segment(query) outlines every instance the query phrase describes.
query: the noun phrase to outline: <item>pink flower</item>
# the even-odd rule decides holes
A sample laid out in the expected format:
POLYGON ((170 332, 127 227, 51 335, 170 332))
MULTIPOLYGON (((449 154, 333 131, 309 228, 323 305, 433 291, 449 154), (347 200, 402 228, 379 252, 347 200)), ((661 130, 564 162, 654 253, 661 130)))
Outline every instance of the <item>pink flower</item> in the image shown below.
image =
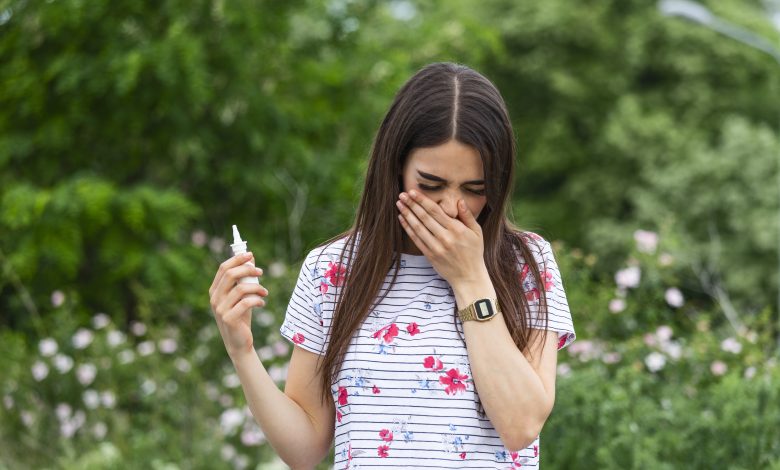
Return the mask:
POLYGON ((378 456, 384 458, 388 457, 388 454, 389 446, 385 445, 382 445, 378 447, 378 456))
POLYGON ((380 389, 375 385, 373 385, 372 391, 374 394, 378 394, 380 393, 380 389))
POLYGON ((425 368, 431 368, 434 370, 440 370, 444 368, 443 364, 441 360, 432 356, 429 356, 424 359, 424 363, 423 363, 425 368))
POLYGON ((453 368, 447 372, 447 375, 440 376, 439 380, 441 384, 448 385, 445 389, 445 393, 454 395, 460 392, 466 391, 466 384, 462 381, 468 379, 468 375, 461 375, 457 369, 453 368))
POLYGON ((337 411, 337 420, 340 424, 341 423, 343 415, 340 411, 337 411))
POLYGON ((466 457, 466 452, 463 452, 460 454, 459 455, 461 459, 465 459, 466 457))
POLYGON ((323 294, 327 293, 329 287, 327 283, 325 282, 321 282, 320 287, 320 292, 323 294))
POLYGON ((383 429, 379 431, 379 435, 381 439, 387 442, 389 442, 393 440, 393 432, 387 429, 383 429))
POLYGON ((546 291, 550 291, 554 285, 552 272, 548 270, 546 270, 542 273, 541 274, 542 280, 544 284, 544 290, 546 291))
POLYGON ((728 368, 727 364, 719 360, 717 360, 711 363, 710 369, 713 374, 717 376, 722 376, 727 372, 728 368))
POLYGON ((340 264, 330 262, 327 270, 325 271, 324 276, 333 286, 340 286, 343 284, 346 274, 346 267, 340 264))
POLYGON ((416 322, 411 322, 406 328, 407 332, 412 336, 418 333, 420 333, 420 331, 416 322))
POLYGON ((292 341, 296 344, 300 344, 304 342, 304 338, 303 334, 299 333, 295 333, 292 338, 292 341))
POLYGON ((339 386, 338 394, 338 401, 340 405, 347 405, 347 396, 348 396, 346 388, 342 386, 339 386))
POLYGON ((534 288, 530 290, 525 292, 526 299, 531 302, 539 300, 540 296, 539 292, 537 288, 534 288))
POLYGON ((399 330, 396 324, 392 322, 392 324, 386 326, 375 332, 372 336, 374 338, 378 338, 382 333, 382 332, 386 330, 385 334, 383 336, 383 340, 387 343, 391 343, 398 334, 399 330))

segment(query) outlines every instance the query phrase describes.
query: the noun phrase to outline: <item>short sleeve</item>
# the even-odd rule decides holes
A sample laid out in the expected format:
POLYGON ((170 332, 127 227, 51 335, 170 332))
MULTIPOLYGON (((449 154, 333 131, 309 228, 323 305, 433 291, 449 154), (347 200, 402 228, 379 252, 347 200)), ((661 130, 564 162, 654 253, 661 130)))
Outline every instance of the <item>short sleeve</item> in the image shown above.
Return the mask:
POLYGON ((318 287, 315 283, 319 277, 314 262, 310 266, 308 262, 311 258, 311 253, 302 265, 286 311, 284 320, 279 330, 281 335, 293 343, 305 349, 318 354, 324 354, 325 337, 323 324, 321 300, 321 294, 318 287))
POLYGON ((539 269, 543 285, 540 289, 536 284, 531 269, 526 265, 522 265, 520 275, 523 288, 531 310, 527 324, 532 328, 545 329, 544 318, 540 316, 539 312, 541 304, 540 296, 545 294, 548 310, 548 320, 546 329, 558 332, 558 351, 575 341, 576 335, 561 275, 550 243, 537 235, 533 234, 539 243, 529 245, 539 269))

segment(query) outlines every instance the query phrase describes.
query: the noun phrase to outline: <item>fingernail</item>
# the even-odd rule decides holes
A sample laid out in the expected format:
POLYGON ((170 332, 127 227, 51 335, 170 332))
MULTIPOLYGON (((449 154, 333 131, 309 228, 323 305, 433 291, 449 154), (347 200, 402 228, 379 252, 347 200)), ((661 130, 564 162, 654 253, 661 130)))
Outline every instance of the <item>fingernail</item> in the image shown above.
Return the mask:
POLYGON ((251 252, 247 252, 241 255, 243 259, 247 259, 251 258, 252 254, 251 252))
POLYGON ((417 192, 413 190, 412 189, 409 193, 412 198, 416 198, 417 196, 417 192))
POLYGON ((260 268, 256 268, 256 272, 259 274, 262 274, 263 272, 264 271, 260 268))

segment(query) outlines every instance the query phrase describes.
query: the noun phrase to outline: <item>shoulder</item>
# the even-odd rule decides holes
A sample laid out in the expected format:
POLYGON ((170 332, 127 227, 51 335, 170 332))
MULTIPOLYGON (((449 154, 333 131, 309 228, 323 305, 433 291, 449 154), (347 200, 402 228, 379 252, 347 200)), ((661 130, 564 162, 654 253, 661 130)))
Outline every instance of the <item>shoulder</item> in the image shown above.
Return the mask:
MULTIPOLYGON (((521 240, 530 254, 533 255, 535 261, 538 263, 542 262, 552 256, 552 247, 549 241, 535 232, 527 231, 517 231, 513 233, 521 240)), ((523 253, 516 250, 519 262, 525 264, 525 257, 523 253)))
POLYGON ((350 254, 350 248, 348 245, 348 236, 345 235, 328 241, 321 244, 309 251, 304 260, 304 266, 312 271, 312 277, 317 277, 317 274, 329 269, 334 269, 334 265, 344 268, 349 264, 350 254))

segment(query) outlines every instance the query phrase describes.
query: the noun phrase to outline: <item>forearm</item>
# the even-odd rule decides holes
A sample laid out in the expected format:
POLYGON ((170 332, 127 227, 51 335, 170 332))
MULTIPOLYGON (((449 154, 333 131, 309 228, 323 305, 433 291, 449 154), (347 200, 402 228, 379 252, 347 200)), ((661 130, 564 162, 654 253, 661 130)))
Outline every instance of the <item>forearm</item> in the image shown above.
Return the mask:
MULTIPOLYGON (((547 417, 547 394, 540 378, 527 359, 514 343, 504 320, 503 314, 498 313, 495 317, 485 322, 475 321, 463 322, 464 333, 473 381, 478 392, 486 413, 505 444, 512 450, 519 450, 532 442, 538 434, 547 417)), ((471 282, 454 289, 458 309, 462 309, 475 300, 481 298, 495 298, 495 291, 488 278, 477 282, 471 282)))
POLYGON ((317 447, 316 433, 312 422, 305 410, 278 388, 265 369, 255 351, 251 350, 232 359, 241 383, 249 408, 270 444, 282 460, 294 470, 311 469, 325 457, 317 447))

